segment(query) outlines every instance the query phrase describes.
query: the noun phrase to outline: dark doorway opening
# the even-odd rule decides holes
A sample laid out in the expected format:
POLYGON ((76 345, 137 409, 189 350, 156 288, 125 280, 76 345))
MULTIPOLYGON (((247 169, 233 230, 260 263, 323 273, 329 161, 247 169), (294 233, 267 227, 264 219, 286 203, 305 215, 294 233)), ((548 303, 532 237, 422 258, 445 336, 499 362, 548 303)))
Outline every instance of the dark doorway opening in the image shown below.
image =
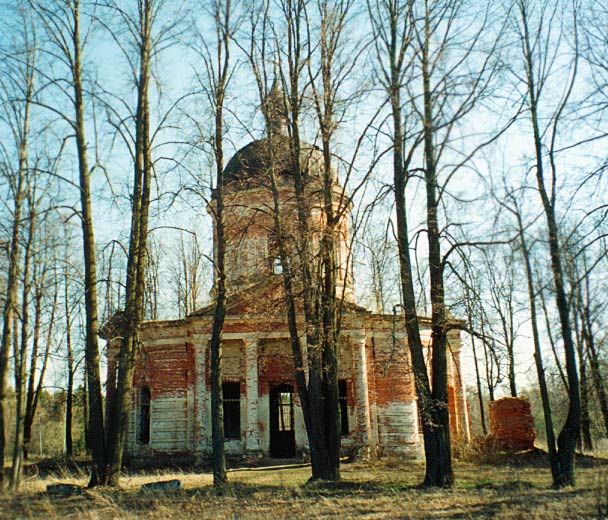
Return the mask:
POLYGON ((240 439, 241 435, 240 418, 240 382, 225 382, 222 384, 223 398, 224 436, 226 440, 240 439))
POLYGON ((293 398, 293 385, 289 384, 278 384, 271 385, 269 394, 270 404, 270 446, 269 448, 270 456, 276 458, 290 458, 295 456, 295 440, 293 398))

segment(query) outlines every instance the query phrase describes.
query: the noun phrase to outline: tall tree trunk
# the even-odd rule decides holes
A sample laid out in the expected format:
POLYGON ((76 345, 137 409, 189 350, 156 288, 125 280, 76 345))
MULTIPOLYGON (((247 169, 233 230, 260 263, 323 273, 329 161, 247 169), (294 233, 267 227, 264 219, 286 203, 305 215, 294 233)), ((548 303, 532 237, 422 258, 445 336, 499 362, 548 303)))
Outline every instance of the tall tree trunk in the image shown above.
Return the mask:
POLYGON ((73 412, 73 396, 74 370, 74 361, 71 328, 71 316, 69 292, 69 280, 67 266, 66 264, 64 275, 64 309, 66 321, 66 341, 67 363, 67 378, 66 401, 65 424, 65 457, 68 464, 73 458, 72 418, 73 412))
POLYGON ((332 140, 337 126, 335 101, 338 95, 337 88, 344 79, 345 72, 336 66, 340 59, 339 50, 346 28, 345 23, 352 5, 350 2, 320 2, 319 9, 321 18, 320 33, 320 57, 321 89, 317 88, 312 71, 310 72, 314 103, 321 136, 321 149, 323 158, 322 183, 323 228, 320 244, 320 253, 322 265, 321 282, 321 296, 322 402, 324 407, 325 437, 328 458, 324 470, 323 479, 328 480, 338 480, 340 476, 340 452, 341 442, 338 376, 338 358, 339 312, 337 290, 338 271, 337 250, 338 229, 345 209, 345 196, 334 193, 341 188, 335 181, 332 169, 332 140))
POLYGON ((449 439, 449 425, 447 403, 447 380, 441 380, 446 375, 447 365, 445 329, 445 310, 443 306, 443 287, 437 216, 435 157, 432 140, 433 136, 430 90, 430 75, 428 69, 428 41, 424 41, 421 57, 424 102, 423 127, 425 166, 425 183, 427 191, 427 219, 431 284, 432 318, 432 385, 428 375, 420 332, 414 287, 413 268, 409 247, 409 235, 406 199, 406 189, 409 165, 418 142, 415 138, 409 154, 405 155, 405 139, 401 96, 407 63, 403 60, 408 47, 411 13, 409 7, 404 13, 396 3, 388 3, 375 13, 370 6, 371 17, 378 16, 374 21, 378 53, 386 53, 387 64, 383 65, 384 85, 391 107, 393 176, 401 289, 406 331, 422 425, 426 467, 424 485, 435 486, 451 486, 453 479, 449 439))
POLYGON ((131 232, 127 265, 127 272, 124 339, 122 339, 118 362, 118 370, 116 390, 111 402, 107 438, 107 483, 112 486, 118 486, 128 430, 128 422, 132 383, 140 340, 139 329, 143 318, 148 230, 152 167, 151 149, 149 91, 152 44, 152 25, 155 15, 154 0, 143 0, 139 9, 138 30, 139 66, 137 85, 137 108, 135 118, 135 151, 134 182, 132 196, 131 232))
MULTIPOLYGON (((226 272, 225 268, 226 252, 226 241, 224 223, 224 188, 223 171, 224 167, 223 152, 223 106, 229 61, 228 41, 224 47, 222 41, 218 41, 218 59, 221 60, 222 48, 225 50, 223 68, 217 71, 219 81, 214 93, 215 111, 215 136, 214 149, 216 173, 215 204, 216 257, 215 274, 215 304, 210 345, 211 402, 212 428, 213 472, 213 481, 215 486, 221 486, 227 482, 224 441, 224 428, 222 378, 222 335, 225 317, 226 299, 226 272)), ((226 7, 229 24, 230 1, 226 7)), ((223 34, 229 35, 227 26, 223 34)), ((219 23, 219 11, 215 20, 219 23)))
POLYGON ((23 431, 23 454, 24 460, 28 460, 31 437, 31 431, 34 417, 32 407, 34 399, 37 366, 41 323, 42 315, 42 308, 43 292, 42 287, 44 279, 41 284, 38 280, 35 285, 34 308, 35 315, 32 347, 30 355, 30 363, 26 394, 23 431))
POLYGON ((80 33, 80 0, 74 0, 70 7, 71 11, 70 30, 72 49, 71 57, 66 50, 71 68, 74 110, 74 120, 72 124, 75 132, 78 163, 81 211, 81 221, 83 245, 85 313, 85 361, 88 403, 87 431, 91 434, 89 439, 93 461, 89 483, 89 488, 106 482, 106 447, 104 433, 103 405, 98 338, 97 265, 90 182, 91 172, 89 168, 85 124, 83 76, 82 71, 82 43, 80 33))
MULTIPOLYGON (((222 378, 222 339, 226 310, 227 291, 226 284, 226 233, 224 215, 225 206, 224 195, 224 106, 228 85, 232 72, 230 58, 233 32, 235 28, 232 13, 231 0, 213 3, 211 10, 216 38, 214 52, 205 44, 206 51, 202 55, 206 70, 204 89, 214 114, 212 148, 215 165, 215 188, 213 192, 211 208, 215 235, 214 264, 214 309, 209 347, 210 351, 211 420, 213 471, 213 482, 215 486, 224 486, 227 480, 225 453, 225 445, 222 378)), ((185 280, 183 302, 187 310, 191 297, 195 298, 197 270, 191 272, 192 280, 189 276, 190 267, 187 253, 182 244, 183 273, 185 280)))
POLYGON ((329 457, 325 432, 325 415, 323 399, 323 377, 322 372, 323 360, 321 340, 321 317, 317 314, 318 305, 317 280, 313 280, 312 267, 314 254, 311 245, 310 212, 310 193, 305 189, 309 179, 308 169, 302 165, 302 150, 300 134, 301 84, 302 56, 303 48, 301 38, 302 25, 305 17, 306 7, 305 3, 288 0, 286 17, 288 36, 288 66, 289 104, 290 112, 288 133, 290 141, 291 164, 294 175, 294 189, 296 202, 298 267, 303 287, 303 305, 306 328, 306 349, 308 360, 308 373, 307 396, 310 412, 308 437, 311 457, 312 480, 331 478, 328 471, 329 457))
POLYGON ((26 178, 28 174, 28 145, 30 118, 30 109, 34 86, 33 58, 31 48, 27 55, 27 65, 24 89, 26 93, 23 109, 22 126, 14 129, 18 140, 17 144, 18 154, 18 167, 16 171, 16 179, 12 180, 13 203, 13 216, 8 258, 8 273, 6 279, 6 296, 3 312, 3 324, 2 337, 0 345, 0 463, 0 487, 4 486, 6 481, 3 463, 5 456, 8 409, 7 390, 11 341, 14 334, 14 318, 17 312, 17 293, 19 281, 20 263, 20 249, 21 215, 26 192, 26 178))
POLYGON ((587 376, 587 360, 585 354, 585 333, 583 317, 583 308, 580 283, 577 282, 578 275, 574 266, 574 273, 568 273, 572 275, 571 285, 572 307, 572 312, 580 382, 581 404, 581 430, 578 443, 580 452, 593 450, 593 443, 591 433, 591 420, 589 412, 589 384, 587 376))
MULTIPOLYGON (((539 91, 536 84, 533 53, 531 48, 527 8, 521 1, 519 6, 524 34, 523 44, 525 65, 527 78, 527 90, 528 104, 530 112, 535 153, 535 170, 538 192, 541 199, 546 221, 548 241, 555 292, 556 304, 559 316, 566 366, 566 373, 568 385, 568 411, 566 420, 558 436, 557 443, 557 465, 553 480, 554 487, 561 487, 574 484, 574 457, 577 441, 580 434, 581 406, 578 372, 576 365, 576 350, 573 339, 570 321, 570 307, 566 293, 562 262, 562 251, 555 212, 555 180, 556 176, 552 145, 550 152, 553 182, 550 197, 547 191, 545 178, 543 140, 539 123, 539 91)), ((573 80, 571 80, 557 112, 553 115, 554 121, 553 132, 556 133, 556 126, 573 86, 573 80)), ((576 77, 576 63, 572 78, 576 77)))
MULTIPOLYGON (((28 391, 26 405, 26 410, 24 424, 24 455, 27 454, 26 448, 30 446, 31 442, 32 426, 36 413, 40 395, 42 390, 53 340, 56 311, 59 292, 56 272, 55 277, 53 294, 53 298, 46 337, 45 347, 37 383, 35 382, 34 371, 30 368, 30 380, 28 383, 28 391)), ((42 313, 42 308, 36 310, 36 321, 32 354, 32 366, 38 365, 34 361, 34 352, 38 352, 38 348, 40 329, 40 321, 42 313)), ((42 295, 42 287, 38 287, 37 290, 42 295)), ((42 302, 42 298, 40 298, 40 303, 42 302)))
POLYGON ((434 145, 434 117, 431 98, 429 49, 430 43, 430 19, 428 13, 425 17, 425 42, 422 54, 422 72, 424 107, 423 133, 424 137, 424 156, 425 160, 424 175, 427 203, 427 229, 430 284, 432 342, 431 347, 432 355, 431 366, 432 388, 432 400, 429 407, 429 414, 433 422, 423 420, 423 428, 425 440, 425 450, 430 452, 426 458, 427 466, 425 480, 425 485, 440 486, 452 485, 453 479, 449 424, 448 399, 446 316, 442 260, 440 246, 440 235, 438 217, 438 206, 436 160, 434 145))
POLYGON ((608 400, 607 393, 605 388, 598 355, 593 338, 594 337, 587 332, 586 339, 586 349, 589 359, 591 374, 595 392, 597 396, 601 411, 606 434, 608 437, 608 400))
POLYGON ((551 408, 546 380, 541 348, 537 317, 535 292, 533 280, 533 273, 531 264, 530 253, 524 233, 524 227, 519 207, 514 211, 514 215, 517 220, 518 232, 525 269, 526 275, 528 296, 530 307, 530 317, 532 328, 534 348, 534 357, 545 422, 545 427, 547 442, 549 460, 553 478, 556 478, 558 466, 557 454, 555 436, 551 408))
MULTIPOLYGON (((476 383, 477 395, 480 412, 480 417, 482 429, 484 436, 487 435, 487 428, 485 414, 481 375, 479 365, 479 361, 477 356, 476 339, 474 335, 471 335, 471 343, 476 379, 476 383)), ((472 331, 474 330, 473 315, 473 305, 471 301, 472 295, 468 287, 465 287, 465 303, 467 311, 468 328, 472 331)))
MULTIPOLYGON (((602 375, 597 350, 595 344, 595 339, 592 324, 592 319, 590 295, 590 277, 586 276, 584 280, 585 297, 581 304, 581 315, 582 329, 585 347, 585 353, 588 360, 594 389, 598 399, 605 429, 607 437, 608 435, 608 400, 604 384, 604 379, 602 375)), ((585 263, 585 271, 587 268, 585 263)))
POLYGON ((19 345, 17 341, 14 342, 15 384, 15 424, 14 445, 11 472, 11 489, 18 490, 22 474, 24 437, 24 426, 26 370, 28 347, 30 332, 30 308, 29 303, 32 284, 30 273, 37 224, 36 220, 35 193, 34 189, 29 185, 27 196, 29 208, 27 238, 25 244, 22 289, 21 316, 21 340, 19 345))
POLYGON ((593 449, 593 442, 591 434, 591 420, 589 410, 589 398, 588 383, 586 371, 586 362, 584 358, 583 346, 577 342, 577 351, 579 367, 581 402, 581 451, 589 451, 593 449))
MULTIPOLYGON (((291 170, 293 174, 296 215, 295 249, 298 258, 288 259, 286 244, 278 244, 283 268, 283 280, 286 293, 289 326, 297 387, 305 418, 310 451, 312 479, 332 480, 336 477, 332 469, 333 453, 330 458, 326 433, 326 415, 324 403, 322 317, 320 313, 319 289, 321 281, 313 279, 312 266, 315 259, 311 243, 310 212, 311 206, 311 192, 307 189, 309 178, 308 165, 304 165, 300 135, 300 116, 302 96, 300 81, 305 62, 302 56, 304 49, 301 32, 306 18, 306 6, 303 2, 287 0, 282 3, 287 27, 287 71, 288 103, 273 114, 267 111, 265 115, 270 139, 282 132, 282 122, 287 124, 291 170), (308 381, 305 380, 304 373, 298 374, 298 367, 303 363, 304 357, 295 320, 296 300, 296 284, 302 287, 302 300, 305 328, 308 381), (289 113, 282 121, 276 119, 277 114, 289 113)), ((277 227, 277 219, 281 219, 281 211, 275 193, 275 231, 280 233, 283 229, 282 224, 277 227)), ((280 242, 285 238, 283 234, 276 234, 280 242)), ((260 87, 260 95, 265 93, 260 87)), ((280 92, 281 103, 284 97, 280 92)))

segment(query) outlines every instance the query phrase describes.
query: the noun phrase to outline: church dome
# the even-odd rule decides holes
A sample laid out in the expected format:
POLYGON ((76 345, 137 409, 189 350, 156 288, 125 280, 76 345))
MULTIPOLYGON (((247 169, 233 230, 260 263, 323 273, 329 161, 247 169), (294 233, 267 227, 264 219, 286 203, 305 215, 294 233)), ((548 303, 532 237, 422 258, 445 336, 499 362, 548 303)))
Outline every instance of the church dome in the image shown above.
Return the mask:
MULTIPOLYGON (((238 189, 246 188, 270 187, 270 169, 274 167, 275 178, 281 183, 293 183, 294 172, 292 162, 292 149, 293 143, 288 135, 289 117, 289 103, 276 79, 268 94, 262 102, 261 109, 265 116, 268 132, 272 137, 267 137, 254 141, 242 148, 230 159, 223 172, 223 182, 224 186, 238 183, 238 189)), ((323 156, 319 147, 300 141, 300 170, 304 177, 312 181, 322 179, 323 167, 323 156)), ((332 170, 333 181, 337 181, 332 170)))
MULTIPOLYGON (((269 186, 269 176, 270 168, 274 165, 275 173, 277 180, 293 177, 293 171, 291 165, 290 141, 289 137, 283 134, 277 134, 271 139, 265 138, 254 141, 237 151, 225 167, 223 178, 224 186, 236 182, 247 187, 269 186)), ((317 179, 321 178, 323 163, 322 153, 318 147, 304 143, 301 144, 300 158, 301 170, 313 178, 317 179)))

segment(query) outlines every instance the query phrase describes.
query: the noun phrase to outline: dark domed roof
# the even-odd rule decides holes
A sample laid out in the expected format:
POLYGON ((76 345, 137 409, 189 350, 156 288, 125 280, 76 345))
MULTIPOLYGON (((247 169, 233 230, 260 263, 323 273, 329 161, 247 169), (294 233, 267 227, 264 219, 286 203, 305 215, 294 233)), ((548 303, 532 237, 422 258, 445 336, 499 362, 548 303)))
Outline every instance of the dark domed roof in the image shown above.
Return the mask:
MULTIPOLYGON (((230 160, 224 170, 223 181, 225 185, 236 181, 256 185, 268 185, 270 167, 274 164, 275 175, 279 178, 293 175, 290 156, 290 140, 286 135, 278 134, 271 139, 265 138, 254 141, 239 150, 230 160)), ((322 166, 322 154, 317 147, 303 143, 301 147, 301 168, 311 176, 319 177, 322 166)))

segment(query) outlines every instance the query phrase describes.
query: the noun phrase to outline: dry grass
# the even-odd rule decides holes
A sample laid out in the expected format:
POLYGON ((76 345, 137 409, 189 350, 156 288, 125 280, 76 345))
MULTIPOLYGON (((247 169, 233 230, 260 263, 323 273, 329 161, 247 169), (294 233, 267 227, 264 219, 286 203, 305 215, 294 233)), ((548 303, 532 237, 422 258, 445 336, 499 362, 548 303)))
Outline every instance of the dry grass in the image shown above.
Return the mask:
POLYGON ((67 498, 50 497, 45 492, 46 484, 68 482, 84 485, 86 481, 83 474, 63 474, 27 479, 17 496, 0 495, 0 519, 42 518, 46 520, 91 519, 200 519, 204 518, 251 519, 347 518, 362 517, 373 519, 394 518, 499 518, 503 519, 608 518, 608 466, 588 459, 577 471, 577 487, 558 491, 550 489, 550 476, 547 469, 536 464, 526 464, 518 467, 508 463, 495 465, 460 462, 455 467, 457 482, 452 490, 426 490, 417 488, 423 473, 423 467, 419 464, 393 460, 384 460, 373 464, 351 463, 342 465, 342 482, 333 485, 306 484, 309 474, 309 467, 292 467, 241 469, 229 471, 230 484, 220 491, 211 487, 211 474, 160 472, 125 476, 122 481, 123 490, 102 489, 67 498), (183 490, 167 494, 139 493, 143 483, 174 478, 181 479, 183 490))

